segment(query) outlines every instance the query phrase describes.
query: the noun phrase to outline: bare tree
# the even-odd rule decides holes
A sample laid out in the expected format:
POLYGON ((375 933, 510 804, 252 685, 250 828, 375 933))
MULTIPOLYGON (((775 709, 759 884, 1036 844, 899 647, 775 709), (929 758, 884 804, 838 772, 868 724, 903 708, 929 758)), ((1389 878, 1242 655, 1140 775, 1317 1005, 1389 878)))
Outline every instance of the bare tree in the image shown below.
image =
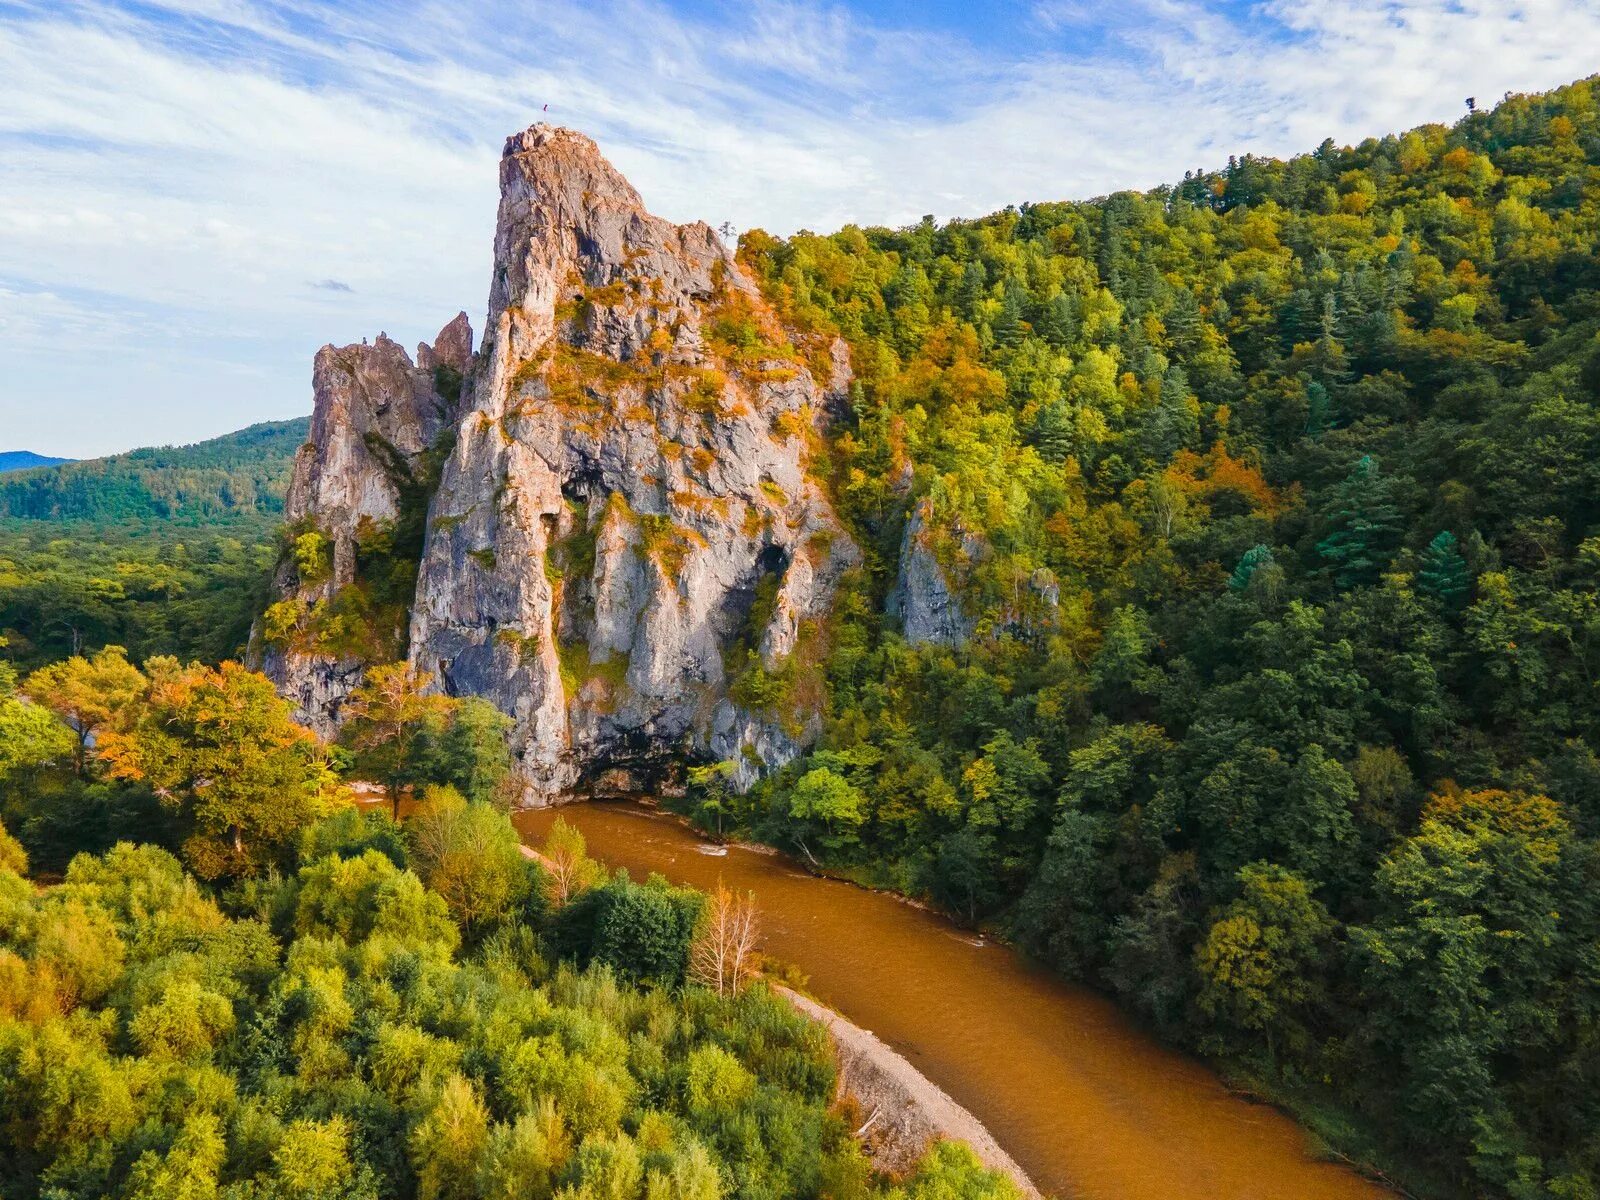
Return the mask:
POLYGON ((758 919, 754 893, 736 894, 720 883, 711 896, 702 928, 692 948, 690 965, 692 977, 724 996, 735 995, 756 976, 758 960, 756 946, 759 934, 758 919))
POLYGON ((594 885, 603 876, 603 870, 587 853, 586 841, 581 832, 558 817, 548 833, 538 859, 546 874, 548 896, 552 907, 558 909, 579 893, 594 885))

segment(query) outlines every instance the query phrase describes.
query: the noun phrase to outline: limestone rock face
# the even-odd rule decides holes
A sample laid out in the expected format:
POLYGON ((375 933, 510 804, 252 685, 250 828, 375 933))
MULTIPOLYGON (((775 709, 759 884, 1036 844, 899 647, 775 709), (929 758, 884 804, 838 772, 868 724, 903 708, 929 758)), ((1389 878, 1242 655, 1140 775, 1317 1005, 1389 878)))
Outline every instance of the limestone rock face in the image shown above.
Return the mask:
POLYGON ((434 348, 421 344, 416 365, 401 346, 381 333, 373 344, 323 347, 316 355, 313 372, 314 408, 310 439, 297 454, 286 502, 286 519, 292 537, 316 536, 278 566, 275 582, 278 597, 298 610, 294 629, 280 628, 266 646, 262 667, 296 705, 299 719, 325 736, 334 730, 341 704, 360 678, 363 663, 328 636, 327 610, 357 579, 360 540, 392 534, 407 503, 425 504, 424 482, 416 478, 423 458, 456 419, 454 399, 441 393, 439 380, 453 393, 472 362, 472 330, 464 312, 443 329, 434 348), (455 373, 447 381, 442 366, 455 373))
POLYGON ((912 644, 928 643, 955 646, 963 645, 972 635, 973 623, 965 614, 932 547, 929 529, 931 518, 928 502, 923 499, 914 509, 903 536, 896 582, 887 599, 888 613, 900 619, 904 636, 912 644))
POLYGON ((461 312, 442 329, 431 346, 426 343, 418 343, 417 370, 433 373, 441 366, 447 367, 458 376, 465 376, 471 369, 473 353, 473 331, 466 312, 461 312))
MULTIPOLYGON (((514 719, 513 741, 531 804, 601 777, 649 779, 661 764, 688 752, 736 761, 742 780, 795 755, 816 733, 817 719, 804 684, 840 574, 860 559, 806 466, 818 422, 848 394, 848 361, 839 346, 816 377, 729 251, 705 223, 677 226, 648 214, 636 192, 583 135, 539 124, 508 139, 500 169, 501 194, 486 333, 472 370, 455 440, 431 506, 410 625, 410 658, 448 692, 486 697, 514 719)), ((375 503, 359 471, 331 494, 340 512, 375 503)), ((442 335, 431 354, 441 356, 456 343, 442 335)))

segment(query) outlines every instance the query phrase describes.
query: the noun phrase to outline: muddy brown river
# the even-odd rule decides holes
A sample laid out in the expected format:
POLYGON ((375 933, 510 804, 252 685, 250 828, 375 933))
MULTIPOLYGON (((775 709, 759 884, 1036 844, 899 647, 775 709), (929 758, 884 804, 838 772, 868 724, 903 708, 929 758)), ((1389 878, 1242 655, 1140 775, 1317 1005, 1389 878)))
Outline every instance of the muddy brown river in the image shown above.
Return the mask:
POLYGON ((811 993, 892 1045, 981 1121, 1045 1191, 1060 1197, 1124 1200, 1370 1200, 1393 1195, 1343 1167, 1311 1158, 1303 1132, 1278 1110, 1236 1097, 1205 1067, 1156 1043, 1102 996, 1052 977, 1004 946, 985 942, 935 915, 887 895, 809 875, 781 855, 734 846, 721 856, 677 821, 630 803, 591 803, 519 813, 517 827, 535 844, 558 815, 584 831, 592 855, 639 878, 655 871, 678 883, 754 891, 760 908, 764 949, 806 973, 811 993))

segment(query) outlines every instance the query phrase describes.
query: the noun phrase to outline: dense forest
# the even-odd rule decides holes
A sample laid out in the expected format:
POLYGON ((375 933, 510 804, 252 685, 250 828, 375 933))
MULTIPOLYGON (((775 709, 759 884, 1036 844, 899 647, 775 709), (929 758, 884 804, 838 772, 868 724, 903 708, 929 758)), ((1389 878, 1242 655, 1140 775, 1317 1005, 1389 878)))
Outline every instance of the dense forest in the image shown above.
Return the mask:
POLYGON ((308 435, 307 419, 263 424, 192 446, 142 449, 107 458, 9 473, 0 482, 0 635, 9 639, 9 657, 26 668, 108 644, 123 645, 138 659, 163 653, 213 662, 243 655, 251 623, 265 607, 270 571, 279 551, 281 515, 293 457, 308 435))
POLYGON ((746 682, 745 695, 784 712, 822 677, 828 720, 822 747, 739 797, 702 769, 693 801, 706 824, 731 822, 1003 929, 1053 968, 1111 990, 1166 1035, 1226 1059, 1350 1151, 1386 1163, 1420 1193, 1593 1197, 1600 1182, 1600 842, 1600 86, 1592 80, 1439 125, 1279 162, 1246 157, 1151 193, 1013 208, 981 220, 742 241, 742 258, 817 355, 836 331, 850 342, 857 376, 852 413, 815 452, 869 560, 853 594, 792 670, 746 682), (881 617, 913 511, 972 632, 963 646, 907 645, 881 617))
MULTIPOLYGON (((764 1200, 825 1193, 843 1200, 1016 1200, 1016 1189, 956 1143, 937 1144, 903 1180, 877 1175, 852 1135, 851 1111, 835 1104, 835 1064, 826 1033, 753 978, 753 962, 719 954, 717 912, 749 901, 605 875, 573 829, 557 825, 539 862, 529 861, 506 814, 484 797, 509 768, 502 718, 481 703, 428 698, 421 730, 435 739, 429 778, 403 827, 384 810, 362 812, 335 778, 336 758, 296 724, 267 679, 229 663, 217 669, 154 658, 141 671, 114 649, 55 663, 27 678, 22 701, 10 670, 0 671, 0 812, 20 838, 0 827, 0 1190, 6 1197, 275 1200, 396 1197, 462 1200, 560 1196, 567 1200, 764 1200)), ((354 754, 393 757, 370 723, 354 754)))
POLYGON ((0 520, 0 635, 10 643, 3 652, 24 669, 109 644, 125 646, 138 659, 164 653, 213 663, 244 655, 252 622, 265 606, 279 541, 275 517, 263 516, 210 528, 151 521, 123 523, 0 520))
POLYGON ((195 525, 281 514, 294 454, 309 435, 309 418, 298 419, 260 424, 217 438, 187 446, 146 448, 104 458, 6 473, 0 480, 0 517, 50 521, 86 520, 108 524, 149 520, 195 525))
MULTIPOLYGON (((1600 1195, 1600 246, 1600 82, 1591 80, 1406 133, 1281 161, 1244 157, 1151 192, 1013 208, 980 220, 742 240, 740 257, 796 332, 789 353, 822 361, 835 334, 853 351, 852 403, 812 445, 812 463, 867 557, 835 611, 776 675, 742 663, 737 698, 780 715, 821 706, 822 743, 740 796, 722 764, 700 764, 683 804, 706 827, 741 830, 1003 933, 1053 969, 1111 992, 1163 1035, 1213 1057, 1245 1084, 1290 1106, 1342 1152, 1380 1165, 1416 1195, 1578 1198, 1600 1195), (887 611, 908 529, 932 552, 962 618, 962 637, 912 646, 887 611)), ((183 978, 225 997, 229 1014, 173 1072, 227 1100, 204 1131, 133 1105, 84 1135, 39 1095, 4 1105, 86 1147, 61 1166, 37 1156, 12 1167, 61 1196, 136 1187, 175 1153, 210 1155, 238 1196, 289 1188, 269 1177, 310 1145, 357 1145, 361 1187, 432 1178, 422 1129, 447 1094, 480 1147, 510 1144, 522 1118, 500 1089, 498 1050, 465 1024, 531 1003, 549 1016, 611 986, 586 1037, 642 1055, 628 1100, 662 1114, 662 1155, 734 1154, 648 1063, 683 1060, 757 1012, 657 1018, 650 999, 551 962, 593 959, 584 917, 563 934, 539 911, 387 942, 375 907, 304 897, 342 848, 301 850, 274 805, 261 850, 203 804, 175 810, 140 764, 196 692, 246 685, 159 659, 133 682, 113 654, 24 686, 69 723, 42 732, 19 700, 0 746, 0 814, 59 886, 38 894, 11 884, 0 980, 52 969, 53 912, 115 932, 123 953, 57 1028, 13 1005, 0 1053, 30 1056, 46 1037, 108 1089, 143 1045, 130 1016, 167 987, 170 949, 119 909, 117 872, 155 872, 187 920, 244 923, 271 963, 187 947, 183 978), (130 827, 168 846, 220 890, 207 917, 170 859, 118 860, 130 827), (259 1049, 261 1020, 329 1055, 325 1086, 259 1049), (376 1024, 403 1023, 415 1056, 386 1076, 376 1024), (72 698, 119 687, 146 698, 113 717, 72 698), (341 1004, 373 1017, 295 1032, 341 1004), (368 1134, 372 1112, 399 1112, 408 1133, 368 1134), (538 928, 544 950, 527 951, 512 926, 538 928), (507 979, 535 988, 541 1000, 506 999, 507 979)), ((215 662, 237 652, 275 550, 266 537, 119 545, 79 523, 57 540, 10 523, 0 569, 0 628, 24 669, 106 644, 215 662), (70 580, 84 581, 64 611, 46 598, 70 580)), ((376 672, 329 767, 492 800, 494 713, 433 709, 403 671, 376 672)), ((718 1044, 797 1129, 822 1119, 802 1035, 774 1032, 781 1069, 729 1034, 718 1044)), ((416 888, 402 838, 387 830, 367 898, 416 888)), ((593 1152, 652 1170, 650 1143, 593 1152)), ((828 1133, 807 1180, 850 1151, 828 1133)), ((587 1186, 572 1157, 542 1179, 587 1186)), ((138 1105, 170 1086, 152 1066, 138 1105)))

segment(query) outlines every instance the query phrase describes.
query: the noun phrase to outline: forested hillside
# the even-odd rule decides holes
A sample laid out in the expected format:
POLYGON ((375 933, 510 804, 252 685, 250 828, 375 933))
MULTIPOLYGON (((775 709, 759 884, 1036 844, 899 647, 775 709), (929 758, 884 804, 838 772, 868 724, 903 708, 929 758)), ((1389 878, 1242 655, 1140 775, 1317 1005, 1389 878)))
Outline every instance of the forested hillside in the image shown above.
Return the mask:
MULTIPOLYGON (((742 258, 817 354, 836 330, 850 341, 857 376, 852 413, 816 452, 869 563, 817 646, 829 708, 823 747, 739 798, 703 770, 694 800, 706 822, 727 820, 1003 927, 1052 967, 1110 989, 1166 1034, 1228 1059, 1348 1148, 1387 1163, 1419 1193, 1591 1197, 1600 1181, 1600 899, 1600 602, 1600 87, 1592 80, 1437 126, 1279 161, 1244 158, 1154 192, 1013 208, 981 220, 743 240, 742 258), (961 645, 909 645, 881 618, 912 509, 971 635, 961 645)), ((783 712, 810 680, 801 669, 746 680, 745 697, 783 712)))
POLYGON ((0 520, 0 636, 9 641, 4 654, 24 669, 108 644, 124 645, 139 659, 162 653, 211 662, 243 656, 251 624, 266 603, 270 573, 277 554, 277 532, 270 517, 225 524, 219 530, 155 521, 115 524, 86 521, 56 522, 0 520))
MULTIPOLYGON (((845 576, 828 619, 797 624, 795 650, 770 672, 753 643, 729 653, 730 699, 779 723, 824 710, 822 742, 742 795, 729 786, 734 763, 700 764, 685 802, 705 825, 739 829, 1003 932, 1052 968, 1110 991, 1163 1035, 1215 1057, 1243 1083, 1291 1106, 1342 1152, 1380 1165, 1415 1195, 1580 1198, 1600 1195, 1600 415, 1600 89, 1593 80, 1408 133, 1278 161, 1246 157, 1150 193, 1024 206, 978 220, 778 238, 752 231, 740 249, 795 341, 726 314, 709 329, 763 371, 804 355, 822 379, 836 333, 852 348, 852 402, 818 433, 792 422, 866 565, 845 576), (903 562, 922 554, 917 588, 944 616, 907 637, 903 562)), ((212 659, 235 653, 277 551, 260 538, 139 544, 102 536, 110 519, 275 512, 243 459, 207 465, 240 482, 151 488, 130 457, 0 481, 0 510, 34 517, 93 516, 54 541, 30 531, 0 566, 0 630, 27 667, 106 642, 212 659)), ((99 831, 101 850, 134 814, 164 812, 147 791, 65 779, 58 749, 49 769, 70 806, 13 773, 8 811, 31 850, 61 846, 64 826, 99 831)), ((344 971, 338 1000, 391 1003, 361 932, 332 947, 321 915, 285 925, 310 868, 284 840, 269 864, 293 875, 267 919, 287 949, 286 970, 344 971)), ((287 1067, 220 1032, 196 1043, 245 1079, 236 1113, 253 1122, 256 1071, 296 1096, 287 1067)), ((440 741, 362 748, 358 721, 341 749, 397 783, 423 785, 440 741)), ((449 988, 474 992, 503 964, 413 945, 449 988)), ((124 1030, 143 964, 107 971, 97 1028, 124 1030)), ((326 1112, 289 1105, 289 1128, 329 1140, 326 1112)), ((217 977, 255 1005, 293 983, 217 977)), ((391 666, 392 699, 423 705, 416 676, 391 666)), ((462 1071, 493 1074, 488 1051, 463 1033, 462 1071)), ((281 435, 278 483, 305 427, 281 435)), ((771 588, 753 597, 750 629, 775 606, 771 588)))
POLYGON ((0 480, 0 636, 9 639, 8 655, 26 668, 106 644, 121 644, 140 658, 163 653, 213 662, 243 654, 251 623, 264 607, 292 459, 308 432, 308 419, 256 425, 227 436, 185 447, 144 448, 113 457, 16 472, 0 480))
POLYGON ((152 519, 211 524, 220 519, 241 519, 281 513, 293 456, 309 434, 309 418, 259 424, 225 436, 187 446, 146 448, 115 456, 11 473, 0 481, 0 516, 33 520, 117 522, 152 519))

